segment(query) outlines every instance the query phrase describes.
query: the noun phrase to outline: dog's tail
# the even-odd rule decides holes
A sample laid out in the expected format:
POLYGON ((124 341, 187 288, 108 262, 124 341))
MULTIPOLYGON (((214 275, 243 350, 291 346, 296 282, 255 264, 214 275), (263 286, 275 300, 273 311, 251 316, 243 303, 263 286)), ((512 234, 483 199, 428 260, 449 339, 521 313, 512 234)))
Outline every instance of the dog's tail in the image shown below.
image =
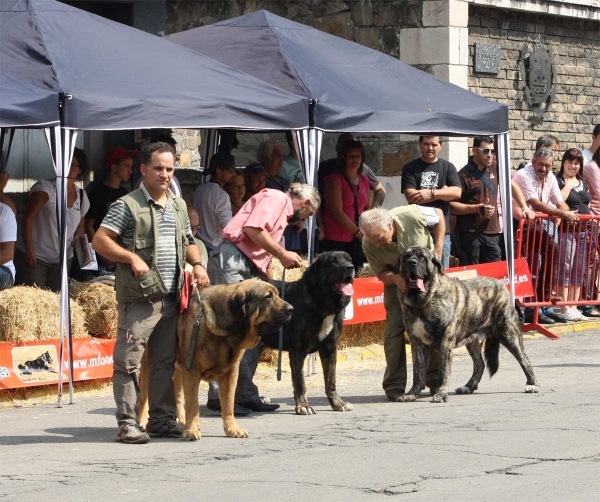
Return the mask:
POLYGON ((499 351, 500 343, 497 337, 488 337, 485 342, 484 353, 486 364, 491 378, 498 370, 499 366, 499 351))

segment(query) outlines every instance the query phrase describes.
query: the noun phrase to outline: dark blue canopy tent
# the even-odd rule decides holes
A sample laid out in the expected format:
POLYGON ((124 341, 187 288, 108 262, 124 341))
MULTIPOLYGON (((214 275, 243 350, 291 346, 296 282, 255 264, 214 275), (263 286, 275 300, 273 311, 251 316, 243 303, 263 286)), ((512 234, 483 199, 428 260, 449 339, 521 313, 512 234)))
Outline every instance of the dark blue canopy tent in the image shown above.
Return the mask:
MULTIPOLYGON (((274 129, 299 129, 308 127, 308 99, 264 82, 235 69, 154 36, 52 0, 0 0, 0 121, 2 132, 3 160, 7 156, 13 127, 44 127, 53 157, 57 179, 58 207, 61 234, 62 284, 60 296, 61 350, 65 331, 70 335, 68 283, 66 265, 66 219, 66 177, 69 169, 78 129, 99 130, 156 128, 227 128, 261 130, 274 129)), ((59 371, 59 406, 62 398, 62 371, 59 371)), ((71 402, 73 397, 71 373, 71 402)))
MULTIPOLYGON (((220 61, 273 85, 310 99, 309 121, 310 129, 297 132, 298 149, 308 182, 313 183, 318 164, 323 132, 396 133, 460 136, 483 135, 496 135, 504 215, 511 215, 511 202, 507 106, 490 100, 437 78, 380 52, 262 10, 244 16, 170 35, 168 40, 220 61)), ((512 257, 512 219, 506 217, 507 256, 512 257)))

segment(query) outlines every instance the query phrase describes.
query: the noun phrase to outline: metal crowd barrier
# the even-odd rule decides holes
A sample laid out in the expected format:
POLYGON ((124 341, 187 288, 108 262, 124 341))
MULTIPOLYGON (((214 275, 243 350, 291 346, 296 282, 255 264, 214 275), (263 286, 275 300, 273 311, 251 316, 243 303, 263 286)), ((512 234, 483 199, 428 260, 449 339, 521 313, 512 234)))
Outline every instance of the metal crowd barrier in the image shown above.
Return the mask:
POLYGON ((516 238, 516 258, 525 257, 530 268, 535 296, 516 301, 519 306, 534 308, 532 322, 525 325, 522 330, 534 329, 550 338, 560 338, 539 324, 539 307, 558 306, 600 305, 599 277, 600 263, 599 249, 600 233, 600 216, 581 215, 578 223, 571 225, 561 218, 538 213, 534 220, 521 219, 516 238))

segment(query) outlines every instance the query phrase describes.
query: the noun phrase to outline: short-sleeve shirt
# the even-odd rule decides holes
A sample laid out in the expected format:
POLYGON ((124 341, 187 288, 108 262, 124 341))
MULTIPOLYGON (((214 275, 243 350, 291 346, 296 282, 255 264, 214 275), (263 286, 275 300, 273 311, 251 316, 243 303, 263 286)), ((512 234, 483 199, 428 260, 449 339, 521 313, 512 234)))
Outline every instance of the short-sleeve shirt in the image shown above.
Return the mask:
POLYGON ((197 232, 197 236, 207 245, 211 248, 216 248, 223 241, 223 228, 232 220, 232 215, 231 202, 229 196, 217 183, 211 182, 205 182, 198 186, 194 195, 194 206, 199 215, 200 221, 200 227, 197 232))
MULTIPOLYGON (((590 205, 591 198, 586 181, 579 180, 578 185, 571 189, 568 196, 565 201, 571 210, 580 212, 578 214, 590 214, 590 205)), ((564 188, 566 180, 563 176, 557 176, 557 181, 558 185, 561 190, 564 188)))
MULTIPOLYGON (((157 216, 158 238, 157 245, 156 267, 162 279, 170 294, 176 293, 178 267, 176 243, 176 222, 173 207, 174 196, 170 190, 167 193, 167 201, 164 208, 152 198, 142 182, 140 188, 144 193, 146 200, 153 205, 157 216)), ((106 216, 100 225, 118 234, 117 243, 127 249, 131 249, 134 233, 134 223, 133 216, 129 208, 121 198, 112 204, 106 216)), ((188 245, 194 245, 195 241, 192 235, 190 223, 186 214, 185 232, 188 239, 188 245)))
MULTIPOLYGON (((345 178, 341 173, 334 173, 327 177, 326 181, 330 180, 340 186, 342 197, 342 210, 351 221, 356 223, 358 218, 365 208, 369 201, 369 180, 363 175, 358 175, 359 184, 353 186, 357 193, 358 211, 358 215, 356 215, 356 211, 353 192, 345 178)), ((354 234, 348 231, 339 223, 335 219, 328 206, 323 215, 323 222, 326 239, 341 242, 352 242, 354 238, 354 234)))
POLYGON ((554 207, 565 201, 561 194, 556 178, 552 172, 548 173, 542 185, 542 183, 535 172, 534 166, 530 164, 518 171, 514 174, 513 179, 517 184, 523 193, 525 200, 528 202, 533 199, 537 199, 541 202, 552 205, 554 207))
MULTIPOLYGON (((56 180, 40 180, 31 187, 30 193, 38 192, 45 192, 48 196, 48 200, 40 209, 39 213, 32 223, 33 249, 38 260, 50 264, 60 263, 60 240, 57 219, 57 197, 56 180)), ((77 196, 72 207, 67 208, 67 234, 66 241, 70 244, 81 221, 89 209, 89 200, 85 191, 77 188, 77 196)), ((67 245, 67 259, 73 258, 73 246, 67 245)), ((17 243, 17 248, 24 252, 25 247, 21 237, 17 243)))
POLYGON ((305 183, 305 178, 299 161, 290 155, 287 155, 284 159, 282 170, 280 176, 286 179, 290 183, 298 182, 299 183, 305 183))
MULTIPOLYGON (((433 163, 428 163, 424 161, 420 157, 405 165, 402 171, 401 188, 402 194, 407 189, 414 189, 418 190, 425 189, 440 189, 445 186, 450 187, 461 187, 461 184, 456 167, 451 163, 443 159, 439 159, 433 163)), ((441 200, 436 200, 421 205, 441 209, 445 217, 446 229, 446 234, 450 234, 449 215, 450 202, 441 200)))
MULTIPOLYGON (((17 225, 16 218, 11 208, 7 205, 3 203, 0 203, 0 243, 15 242, 17 241, 17 225)), ((15 275, 15 268, 12 260, 0 264, 10 270, 14 281, 15 275)))
MULTIPOLYGON (((482 180, 473 172, 479 168, 474 164, 468 164, 462 169, 458 173, 462 189, 462 194, 459 202, 466 204, 486 204, 497 206, 498 188, 498 176, 497 167, 494 162, 489 169, 486 169, 487 176, 495 190, 495 195, 482 180)), ((497 210, 491 218, 487 218, 480 213, 476 213, 456 216, 456 224, 459 231, 464 232, 472 232, 486 234, 497 234, 502 232, 497 210)))
POLYGON ((283 244, 283 233, 288 224, 288 220, 294 213, 290 195, 281 191, 270 189, 263 189, 248 200, 223 230, 224 237, 234 243, 254 264, 257 268, 265 274, 272 260, 272 255, 252 242, 243 232, 245 226, 264 230, 268 232, 273 241, 281 245, 283 244))
POLYGON ((126 189, 122 187, 115 188, 108 186, 104 183, 100 183, 89 190, 88 195, 90 202, 90 208, 86 215, 86 219, 94 219, 93 227, 95 231, 98 229, 102 221, 106 215, 112 203, 128 193, 126 189))
POLYGON ((396 242, 392 242, 389 247, 376 247, 364 237, 362 242, 363 250, 368 261, 372 272, 376 275, 385 271, 398 273, 399 267, 399 257, 405 250, 412 246, 424 246, 433 252, 434 244, 428 224, 428 217, 418 205, 409 205, 391 209, 389 213, 396 227, 396 242))

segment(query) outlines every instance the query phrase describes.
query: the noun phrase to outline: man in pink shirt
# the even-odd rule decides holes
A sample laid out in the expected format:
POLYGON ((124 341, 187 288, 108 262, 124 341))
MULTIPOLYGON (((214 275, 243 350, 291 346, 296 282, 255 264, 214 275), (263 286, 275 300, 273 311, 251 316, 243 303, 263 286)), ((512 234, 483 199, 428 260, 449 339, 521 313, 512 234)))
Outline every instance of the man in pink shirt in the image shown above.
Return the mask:
MULTIPOLYGON (((223 231, 224 240, 215 253, 209 258, 211 270, 215 271, 214 284, 230 284, 252 278, 266 278, 270 276, 271 263, 273 256, 277 257, 284 268, 288 269, 301 267, 301 258, 296 252, 286 250, 284 246, 283 233, 288 224, 295 224, 306 220, 318 210, 320 203, 319 193, 314 187, 304 184, 292 183, 287 192, 270 189, 263 189, 248 200, 226 226, 223 231)), ((246 351, 240 364, 235 402, 241 406, 256 411, 275 411, 280 405, 270 404, 267 398, 260 398, 257 387, 252 381, 263 348, 261 343, 256 347, 246 351)))

